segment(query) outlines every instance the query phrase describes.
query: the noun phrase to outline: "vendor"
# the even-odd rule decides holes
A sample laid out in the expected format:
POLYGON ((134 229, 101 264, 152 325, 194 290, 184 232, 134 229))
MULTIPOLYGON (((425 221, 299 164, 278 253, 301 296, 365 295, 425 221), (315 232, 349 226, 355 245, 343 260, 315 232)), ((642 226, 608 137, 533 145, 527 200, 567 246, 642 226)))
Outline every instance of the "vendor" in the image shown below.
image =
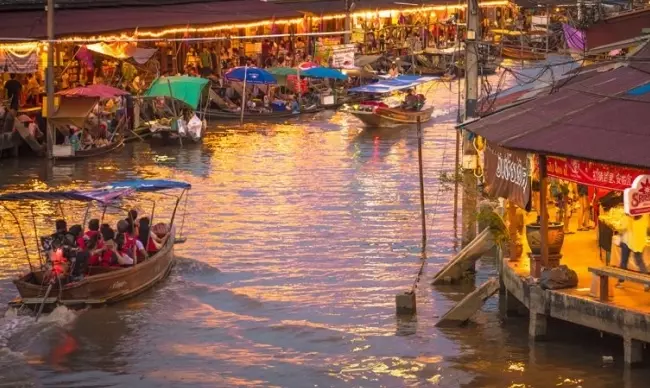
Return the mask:
MULTIPOLYGON (((648 273, 643 258, 643 252, 646 246, 648 223, 648 215, 637 215, 633 216, 627 215, 621 226, 622 235, 621 240, 621 260, 620 267, 625 270, 628 270, 629 254, 633 252, 635 263, 642 273, 648 273)), ((616 287, 621 288, 624 281, 620 278, 616 287)), ((645 285, 644 291, 650 291, 650 285, 645 285)))

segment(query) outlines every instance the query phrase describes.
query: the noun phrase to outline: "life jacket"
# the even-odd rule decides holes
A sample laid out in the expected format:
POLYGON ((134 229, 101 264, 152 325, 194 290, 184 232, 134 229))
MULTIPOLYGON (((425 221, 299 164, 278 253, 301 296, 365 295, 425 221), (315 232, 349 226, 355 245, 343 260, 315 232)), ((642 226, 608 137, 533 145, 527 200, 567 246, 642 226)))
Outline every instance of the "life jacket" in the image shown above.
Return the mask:
POLYGON ((134 251, 136 247, 135 237, 134 239, 128 232, 124 232, 126 233, 123 233, 123 240, 119 249, 120 254, 125 254, 132 258, 134 257, 134 251))
MULTIPOLYGON (((83 239, 84 241, 84 245, 83 249, 87 249, 91 251, 104 248, 104 243, 99 232, 100 231, 92 231, 88 230, 90 231, 85 232, 83 239)), ((96 266, 101 264, 102 260, 102 253, 96 254, 90 256, 88 263, 91 266, 96 266)))
POLYGON ((67 261, 63 255, 63 250, 59 248, 52 252, 50 259, 52 264, 52 275, 55 277, 59 277, 65 274, 66 271, 67 261))

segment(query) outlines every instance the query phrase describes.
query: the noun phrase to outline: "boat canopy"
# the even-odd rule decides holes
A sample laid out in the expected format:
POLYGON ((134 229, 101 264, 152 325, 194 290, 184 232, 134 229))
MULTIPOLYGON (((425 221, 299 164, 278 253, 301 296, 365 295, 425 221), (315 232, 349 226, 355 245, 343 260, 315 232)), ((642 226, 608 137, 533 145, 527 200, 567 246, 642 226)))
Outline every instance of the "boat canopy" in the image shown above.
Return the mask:
POLYGON ((104 188, 109 189, 131 189, 142 192, 149 192, 173 189, 190 189, 192 185, 186 182, 169 180, 155 179, 150 180, 146 179, 139 179, 137 180, 129 180, 119 181, 111 183, 104 188))
POLYGON ((72 201, 91 202, 95 201, 103 203, 108 203, 122 197, 129 195, 135 190, 126 188, 117 190, 101 190, 75 191, 36 191, 9 193, 0 195, 0 202, 11 201, 39 200, 52 201, 70 200, 72 201))
POLYGON ((107 99, 116 97, 129 95, 130 93, 120 89, 108 85, 96 84, 64 90, 56 93, 56 95, 68 97, 86 97, 103 99, 107 99))
POLYGON ((0 202, 9 201, 41 200, 52 201, 58 201, 65 200, 72 201, 91 202, 95 201, 106 204, 129 195, 135 192, 151 192, 172 189, 190 189, 192 185, 186 182, 168 180, 152 179, 154 180, 141 179, 137 180, 127 180, 114 182, 98 189, 75 191, 35 191, 8 193, 0 195, 0 202))
POLYGON ((92 110, 99 100, 100 99, 96 97, 80 96, 73 98, 61 98, 58 108, 49 118, 49 120, 53 126, 57 127, 64 135, 68 135, 67 125, 75 126, 79 128, 83 128, 86 120, 92 110))
POLYGON ((401 90, 413 88, 419 85, 439 79, 441 77, 432 76, 402 75, 394 79, 382 80, 378 82, 349 89, 349 92, 364 93, 372 93, 377 94, 390 93, 401 90))
POLYGON ((184 76, 166 76, 160 77, 153 81, 150 87, 144 94, 147 97, 170 97, 185 103, 194 109, 197 109, 203 90, 210 81, 204 78, 184 76))

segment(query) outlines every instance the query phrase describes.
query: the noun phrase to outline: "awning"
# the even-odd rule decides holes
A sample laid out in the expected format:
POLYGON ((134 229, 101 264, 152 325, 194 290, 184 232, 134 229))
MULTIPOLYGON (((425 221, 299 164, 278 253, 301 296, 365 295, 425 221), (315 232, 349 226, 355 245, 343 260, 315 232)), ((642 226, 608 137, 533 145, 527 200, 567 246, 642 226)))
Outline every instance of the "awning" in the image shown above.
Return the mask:
POLYGON ((113 58, 123 60, 132 59, 139 64, 144 64, 154 55, 157 49, 138 48, 135 43, 116 42, 108 44, 102 42, 100 43, 86 45, 87 49, 113 58))
POLYGON ((197 109, 203 91, 209 81, 203 78, 184 76, 173 76, 169 77, 162 77, 155 79, 144 95, 148 97, 171 97, 185 103, 194 109, 197 109))
POLYGON ((62 133, 67 134, 67 125, 72 125, 81 128, 83 128, 86 119, 99 100, 98 98, 84 97, 77 97, 73 98, 69 97, 63 97, 60 100, 58 109, 49 119, 53 125, 57 127, 62 133))

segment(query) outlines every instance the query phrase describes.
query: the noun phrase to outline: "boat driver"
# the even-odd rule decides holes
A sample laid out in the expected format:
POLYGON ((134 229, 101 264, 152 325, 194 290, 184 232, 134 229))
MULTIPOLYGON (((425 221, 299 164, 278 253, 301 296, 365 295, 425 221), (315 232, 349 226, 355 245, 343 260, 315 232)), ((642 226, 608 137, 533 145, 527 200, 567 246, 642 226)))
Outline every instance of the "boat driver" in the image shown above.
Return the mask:
POLYGON ((406 96, 402 106, 403 109, 413 111, 417 111, 418 109, 418 105, 419 101, 417 97, 414 93, 413 89, 409 89, 407 92, 407 96, 406 96))

